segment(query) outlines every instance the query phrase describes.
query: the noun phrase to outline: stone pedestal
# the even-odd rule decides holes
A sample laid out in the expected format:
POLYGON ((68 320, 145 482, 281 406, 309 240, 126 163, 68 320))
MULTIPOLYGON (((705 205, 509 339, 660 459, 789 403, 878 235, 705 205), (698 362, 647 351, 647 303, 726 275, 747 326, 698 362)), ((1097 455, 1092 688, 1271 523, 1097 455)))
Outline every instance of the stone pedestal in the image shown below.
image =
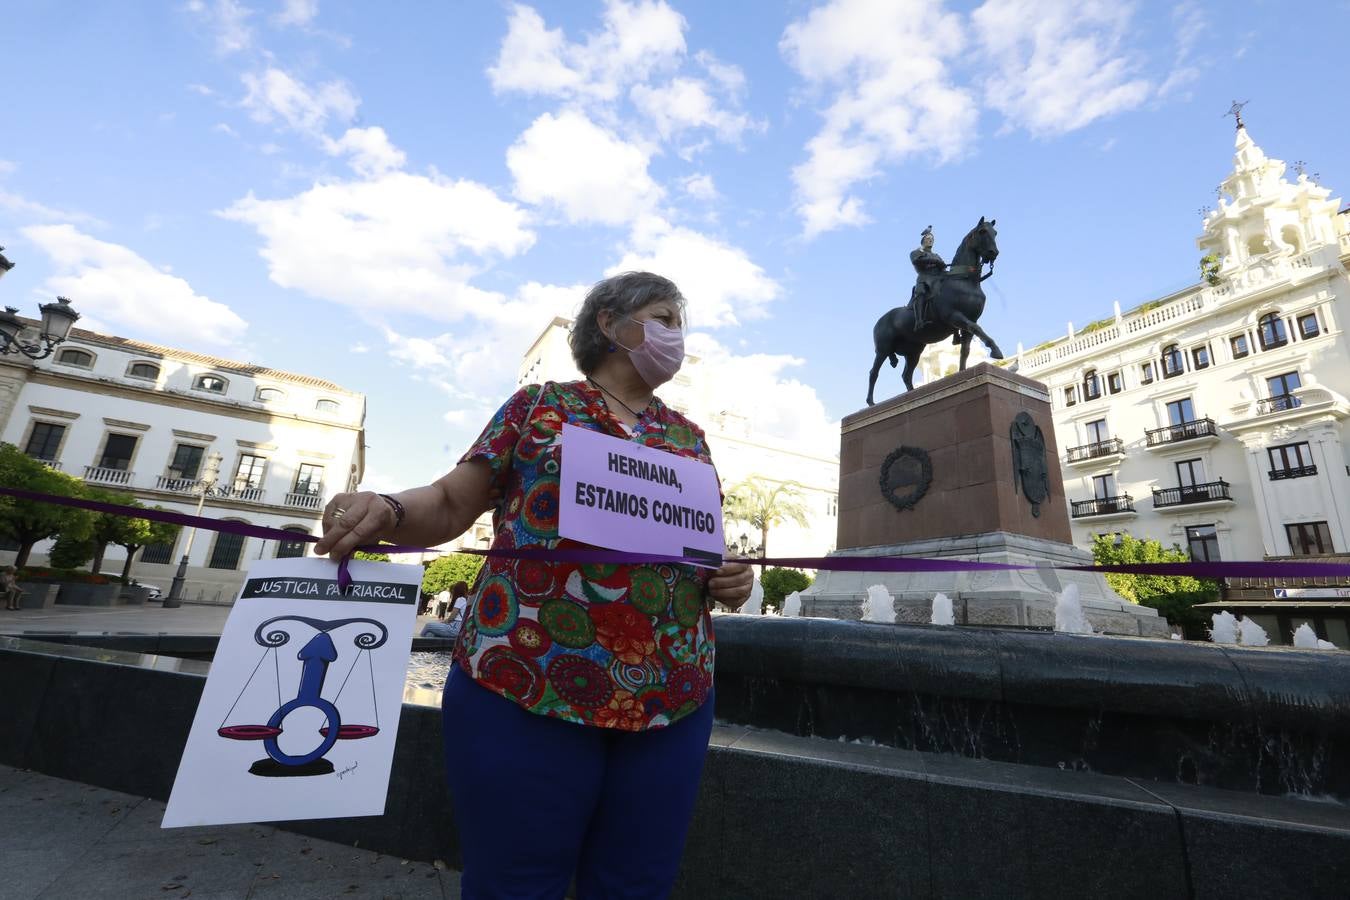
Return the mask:
POLYGON ((1169 628, 1153 609, 1130 604, 1110 589, 1102 575, 1056 569, 1052 566, 1092 565, 1091 554, 1073 546, 1047 390, 1042 384, 991 365, 982 364, 843 418, 842 427, 837 555, 953 558, 1033 566, 1033 571, 917 573, 861 573, 822 571, 803 597, 803 615, 858 619, 868 586, 882 583, 896 599, 897 622, 929 622, 932 597, 940 591, 952 599, 957 624, 1053 626, 1055 602, 1067 583, 1077 584, 1086 615, 1096 630, 1116 634, 1166 636, 1169 628), (1036 510, 1014 481, 1011 424, 1024 411, 1043 430, 1050 495, 1036 510), (926 451, 932 472, 925 494, 909 509, 897 509, 882 492, 881 472, 888 455, 904 445, 926 451))

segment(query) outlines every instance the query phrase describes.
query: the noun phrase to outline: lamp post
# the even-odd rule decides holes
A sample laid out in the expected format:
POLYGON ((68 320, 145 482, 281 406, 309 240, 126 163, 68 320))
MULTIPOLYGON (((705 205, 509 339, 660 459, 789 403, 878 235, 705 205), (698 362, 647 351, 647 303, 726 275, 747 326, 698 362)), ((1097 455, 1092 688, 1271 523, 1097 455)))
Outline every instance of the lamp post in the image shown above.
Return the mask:
MULTIPOLYGON (((39 307, 42 318, 39 332, 36 338, 24 339, 23 334, 28 326, 17 317, 18 307, 5 306, 0 316, 0 355, 19 354, 36 361, 51 355, 57 345, 65 341, 71 329, 80 316, 71 306, 68 298, 58 297, 55 303, 44 304, 39 307)), ((4 276, 15 265, 0 252, 0 277, 4 276)))
MULTIPOLYGON (((170 591, 163 601, 162 608, 177 608, 181 606, 181 599, 189 557, 197 528, 194 526, 190 529, 187 543, 171 585, 170 591)), ((194 489, 200 495, 195 515, 200 516, 204 505, 205 498, 217 481, 223 457, 218 451, 208 455, 204 469, 194 489)))

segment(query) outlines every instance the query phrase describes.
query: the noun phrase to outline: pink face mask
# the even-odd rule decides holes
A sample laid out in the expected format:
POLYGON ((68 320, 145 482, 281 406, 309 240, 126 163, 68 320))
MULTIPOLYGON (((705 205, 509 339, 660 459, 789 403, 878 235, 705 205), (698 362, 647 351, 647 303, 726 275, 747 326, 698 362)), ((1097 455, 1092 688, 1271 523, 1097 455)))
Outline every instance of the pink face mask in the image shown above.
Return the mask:
POLYGON ((652 318, 643 322, 644 341, 633 349, 614 341, 629 352, 631 361, 641 378, 654 390, 672 379, 681 367, 685 356, 683 331, 669 327, 652 318))

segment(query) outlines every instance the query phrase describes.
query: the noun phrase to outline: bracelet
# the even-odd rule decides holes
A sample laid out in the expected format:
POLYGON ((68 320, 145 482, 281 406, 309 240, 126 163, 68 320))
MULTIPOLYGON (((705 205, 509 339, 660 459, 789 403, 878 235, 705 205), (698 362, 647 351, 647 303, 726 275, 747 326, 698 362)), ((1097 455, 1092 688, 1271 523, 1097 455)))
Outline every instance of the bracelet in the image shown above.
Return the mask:
POLYGON ((386 494, 377 495, 386 502, 391 507, 395 514, 396 518, 395 527, 396 529, 402 525, 405 515, 405 509, 402 503, 393 496, 386 494))

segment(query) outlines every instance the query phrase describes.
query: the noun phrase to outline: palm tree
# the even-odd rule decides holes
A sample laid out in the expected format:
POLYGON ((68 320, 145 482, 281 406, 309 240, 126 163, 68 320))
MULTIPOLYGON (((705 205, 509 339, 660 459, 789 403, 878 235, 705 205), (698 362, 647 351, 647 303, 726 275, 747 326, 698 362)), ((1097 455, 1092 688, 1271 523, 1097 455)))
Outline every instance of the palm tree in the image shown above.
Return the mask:
POLYGON ((745 523, 760 530, 760 554, 767 556, 767 540, 770 529, 789 520, 804 528, 809 524, 799 485, 794 481, 780 482, 756 476, 752 476, 728 489, 724 503, 724 518, 745 523))

